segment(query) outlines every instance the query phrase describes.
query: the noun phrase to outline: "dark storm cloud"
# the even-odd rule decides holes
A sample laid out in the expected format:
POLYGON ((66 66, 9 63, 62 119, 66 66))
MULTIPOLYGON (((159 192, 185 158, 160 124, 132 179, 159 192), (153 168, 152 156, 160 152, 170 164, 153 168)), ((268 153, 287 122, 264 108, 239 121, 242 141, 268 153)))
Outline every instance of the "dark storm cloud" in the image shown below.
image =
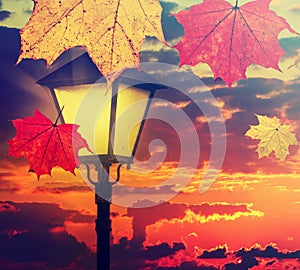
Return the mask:
POLYGON ((40 263, 42 268, 49 267, 58 267, 58 269, 63 269, 72 263, 76 265, 77 263, 84 264, 83 258, 88 255, 91 257, 93 256, 84 243, 78 242, 76 238, 72 235, 63 230, 58 232, 52 232, 57 227, 63 227, 66 220, 83 223, 91 222, 94 219, 75 210, 65 210, 54 204, 46 203, 17 203, 6 201, 8 202, 1 202, 2 208, 0 215, 0 238, 1 242, 0 253, 0 266, 5 268, 5 265, 12 265, 16 263, 22 268, 15 269, 29 269, 31 264, 40 263))
POLYGON ((184 244, 180 243, 173 243, 173 244, 172 248, 168 243, 162 243, 162 244, 154 246, 150 246, 146 247, 146 249, 144 253, 145 258, 151 260, 155 260, 172 255, 176 253, 176 252, 180 250, 184 250, 185 248, 184 244))
POLYGON ((0 10, 0 21, 2 21, 8 18, 9 18, 12 13, 8 11, 2 10, 0 10))
POLYGON ((235 263, 231 263, 225 264, 224 269, 227 270, 236 270, 249 269, 255 266, 258 266, 259 264, 258 260, 255 258, 250 256, 246 256, 244 257, 243 257, 241 262, 236 264, 235 263))
POLYGON ((83 243, 78 243, 75 237, 65 232, 57 234, 53 234, 45 232, 42 232, 38 231, 20 233, 14 236, 10 239, 3 239, 2 245, 5 245, 5 250, 1 255, 12 261, 19 262, 30 262, 41 261, 45 262, 47 267, 61 267, 68 266, 72 262, 87 248, 83 243))
POLYGON ((18 57, 19 52, 20 48, 20 43, 21 41, 18 29, 13 28, 1 27, 0 25, 0 35, 1 39, 0 46, 0 64, 1 62, 0 70, 5 69, 5 66, 12 65, 14 65, 18 57))
POLYGON ((143 269, 148 266, 152 266, 152 270, 156 263, 149 262, 174 255, 177 252, 185 249, 184 244, 180 243, 173 243, 172 246, 167 243, 162 243, 158 245, 151 246, 147 246, 144 248, 138 243, 134 240, 129 240, 125 237, 120 239, 119 244, 113 245, 111 249, 112 251, 112 265, 111 269, 117 270, 118 269, 143 269))
POLYGON ((179 265, 181 266, 175 267, 158 267, 157 270, 215 270, 220 269, 213 266, 199 265, 194 261, 190 261, 188 262, 184 262, 179 265))
POLYGON ((266 263, 266 266, 270 266, 274 264, 276 261, 277 260, 273 260, 271 261, 266 263))
POLYGON ((0 1, 0 21, 2 21, 8 18, 9 18, 12 13, 11 12, 6 10, 2 10, 2 1, 0 1))
MULTIPOLYGON (((142 248, 133 240, 129 240, 126 238, 122 238, 119 244, 112 246, 114 260, 119 260, 112 269, 116 270, 128 268, 131 265, 130 269, 141 269, 150 268, 148 269, 173 270, 195 270, 204 269, 214 270, 218 269, 235 270, 249 269, 255 266, 265 267, 274 265, 277 261, 291 259, 299 259, 299 251, 286 252, 282 252, 271 246, 269 246, 264 249, 253 248, 249 250, 245 250, 244 248, 234 252, 230 252, 230 254, 235 256, 238 262, 226 263, 223 265, 216 266, 203 264, 199 266, 199 260, 185 261, 178 266, 157 266, 156 260, 162 258, 166 258, 175 254, 179 251, 185 249, 185 246, 181 243, 175 243, 171 246, 166 243, 154 246, 142 248), (266 260, 271 259, 270 262, 266 260)), ((210 259, 222 259, 226 258, 226 248, 219 248, 217 249, 203 252, 203 255, 198 257, 202 261, 207 259, 208 264, 210 259)))
POLYGON ((7 211, 12 212, 18 212, 19 210, 13 205, 9 202, 0 202, 0 212, 5 212, 7 211))
POLYGON ((269 266, 273 265, 276 261, 277 260, 296 259, 300 259, 300 250, 286 252, 282 252, 272 246, 267 246, 267 247, 263 249, 257 248, 252 248, 249 250, 247 250, 243 248, 233 253, 236 257, 240 257, 242 261, 239 263, 230 263, 225 265, 225 269, 227 270, 244 269, 248 269, 254 266, 260 265, 259 260, 257 260, 261 258, 266 259, 273 259, 273 260, 266 262, 265 266, 269 266))
POLYGON ((226 252, 227 251, 226 248, 220 248, 210 251, 206 251, 206 250, 199 256, 198 257, 198 258, 203 259, 221 258, 225 258, 227 257, 226 252))
POLYGON ((94 216, 88 215, 83 214, 76 210, 68 210, 60 208, 57 204, 47 203, 18 203, 7 201, 9 202, 1 202, 18 209, 18 215, 16 215, 12 212, 8 211, 0 214, 0 230, 4 230, 8 229, 33 231, 37 228, 45 229, 49 229, 54 228, 58 226, 64 226, 64 221, 69 221, 77 223, 89 223, 94 222, 94 216))
POLYGON ((299 259, 300 257, 300 250, 289 252, 282 252, 278 249, 272 246, 268 246, 264 249, 254 248, 252 248, 249 250, 242 249, 236 252, 235 253, 236 256, 241 257, 250 256, 260 258, 268 258, 287 259, 299 259))

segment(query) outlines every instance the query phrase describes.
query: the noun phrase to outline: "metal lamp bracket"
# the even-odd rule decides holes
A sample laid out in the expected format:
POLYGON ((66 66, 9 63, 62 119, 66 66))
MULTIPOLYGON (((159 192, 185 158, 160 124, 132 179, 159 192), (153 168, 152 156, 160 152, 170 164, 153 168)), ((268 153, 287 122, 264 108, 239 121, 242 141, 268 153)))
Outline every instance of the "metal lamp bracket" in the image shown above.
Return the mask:
MULTIPOLYGON (((86 163, 82 163, 85 165, 87 172, 87 178, 90 183, 95 186, 98 184, 102 173, 105 173, 103 167, 100 165, 96 165, 96 170, 98 173, 98 180, 96 181, 93 180, 91 176, 91 171, 90 164, 86 163)), ((119 164, 117 168, 117 175, 115 180, 111 182, 108 182, 112 185, 114 185, 118 183, 120 179, 121 175, 121 167, 126 164, 126 168, 129 169, 130 169, 130 164, 124 163, 119 163, 119 164)), ((110 164, 107 166, 111 166, 111 164, 110 164)))

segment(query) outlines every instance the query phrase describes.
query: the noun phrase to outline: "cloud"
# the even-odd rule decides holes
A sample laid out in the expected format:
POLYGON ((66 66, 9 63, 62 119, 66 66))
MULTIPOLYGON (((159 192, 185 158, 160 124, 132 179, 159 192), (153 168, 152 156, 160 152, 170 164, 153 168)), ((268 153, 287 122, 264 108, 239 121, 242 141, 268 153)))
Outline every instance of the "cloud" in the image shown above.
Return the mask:
POLYGON ((2 21, 8 18, 9 18, 12 13, 8 11, 3 10, 5 11, 0 11, 0 21, 2 21))
POLYGON ((19 31, 18 29, 13 28, 1 27, 0 25, 0 34, 1 40, 5 40, 5 42, 1 42, 0 45, 0 62, 3 69, 3 65, 13 65, 16 61, 17 60, 20 49, 20 45, 21 41, 19 31))
POLYGON ((15 235, 10 239, 5 239, 1 244, 5 246, 5 252, 0 254, 12 261, 19 262, 37 262, 41 261, 45 262, 45 265, 49 267, 64 267, 75 261, 80 254, 87 248, 83 243, 78 243, 75 237, 65 232, 57 234, 50 233, 45 231, 41 232, 37 229, 36 231, 26 232, 15 235))
MULTIPOLYGON (((179 231, 183 230, 182 225, 190 224, 195 230, 195 225, 191 225, 193 223, 197 225, 214 222, 235 220, 241 217, 261 217, 264 213, 251 209, 252 205, 244 204, 212 203, 204 203, 197 205, 189 205, 181 203, 171 203, 167 202, 152 207, 144 208, 128 208, 127 215, 132 218, 133 235, 133 239, 141 245, 147 243, 154 237, 154 239, 158 239, 160 237, 169 236, 164 231, 176 231, 178 227, 178 233, 184 234, 184 235, 195 231, 179 231)), ((190 226, 186 226, 187 229, 190 226)))
POLYGON ((162 243, 162 244, 155 246, 150 246, 146 247, 146 249, 144 253, 145 254, 145 258, 151 260, 156 260, 160 258, 169 256, 174 254, 178 251, 180 250, 184 250, 185 248, 184 244, 180 243, 173 243, 173 244, 172 248, 168 243, 162 243))
POLYGON ((151 224, 153 224, 162 218, 162 215, 164 218, 171 219, 177 217, 183 217, 185 213, 187 206, 184 204, 180 204, 176 205, 166 202, 165 203, 147 208, 128 208, 127 213, 129 217, 133 217, 132 223, 133 229, 133 237, 138 243, 142 244, 146 237, 146 227, 151 224))
POLYGON ((19 211, 15 206, 7 202, 0 202, 0 212, 4 212, 8 211, 9 212, 15 212, 15 213, 19 211))
MULTIPOLYGON (((290 167, 279 164, 274 157, 265 158, 258 160, 254 147, 257 143, 249 138, 243 137, 250 124, 255 122, 254 113, 271 116, 275 115, 279 117, 298 121, 300 114, 299 106, 297 104, 299 97, 299 80, 287 81, 278 79, 250 78, 247 80, 241 80, 237 85, 230 90, 223 84, 214 82, 212 78, 202 78, 203 81, 211 91, 220 104, 217 106, 211 106, 211 119, 217 118, 217 113, 219 109, 227 116, 226 125, 228 137, 226 158, 223 168, 225 172, 236 172, 253 173, 257 171, 265 171, 269 173, 291 172, 290 167), (258 166, 248 166, 255 162, 258 166)), ((209 160, 210 142, 209 132, 205 117, 191 103, 184 108, 184 112, 193 120, 194 124, 198 128, 199 140, 201 144, 201 160, 199 163, 199 169, 203 164, 203 160, 209 160)), ((282 47, 287 53, 287 57, 293 57, 297 55, 300 47, 300 37, 280 39, 282 47)), ((167 99, 177 102, 180 96, 172 95, 172 97, 167 97, 167 95, 171 96, 169 90, 160 92, 158 97, 167 99)), ((192 91, 194 101, 202 98, 201 93, 201 89, 197 92, 192 85, 185 85, 188 91, 192 91)), ((167 78, 178 83, 178 87, 182 86, 178 80, 178 75, 170 73, 162 73, 162 80, 167 78)), ((147 135, 150 139, 151 134, 155 134, 158 128, 153 125, 147 135)), ((159 59, 159 55, 164 53, 162 50, 158 52, 154 52, 155 57, 159 59)), ((151 58, 151 51, 147 51, 147 58, 151 58)), ((196 151, 188 149, 191 154, 196 151)), ((173 147, 173 149, 178 149, 178 147, 173 147)), ((176 150, 171 150, 173 154, 176 150)), ((174 60, 168 59, 168 62, 174 60)), ((175 139, 172 143, 175 145, 175 139)))
POLYGON ((193 261, 189 261, 187 262, 183 262, 177 267, 158 267, 157 270, 215 270, 220 269, 210 265, 211 266, 202 265, 198 265, 197 262, 193 261))
MULTIPOLYGON (((244 136, 250 125, 254 125, 258 123, 254 114, 258 114, 271 116, 275 115, 282 119, 287 119, 298 121, 300 113, 299 106, 297 106, 296 101, 299 100, 299 81, 294 81, 286 82, 276 79, 250 78, 246 81, 241 81, 236 88, 229 90, 225 88, 218 88, 212 91, 216 99, 223 101, 225 107, 238 109, 232 114, 231 118, 226 120, 227 140, 226 157, 222 169, 226 172, 234 172, 253 173, 257 171, 266 171, 269 173, 291 172, 289 167, 278 163, 275 158, 265 158, 258 160, 257 154, 254 149, 258 143, 244 136), (255 166, 248 165, 255 162, 255 166)), ((297 122, 292 125, 297 127, 297 122)))
POLYGON ((71 185, 73 186, 57 187, 50 187, 40 186, 35 188, 33 192, 39 192, 44 193, 46 192, 54 194, 59 194, 67 192, 90 192, 91 190, 91 188, 89 186, 85 185, 71 185))
POLYGON ((288 10, 294 13, 299 14, 300 12, 300 5, 295 5, 293 6, 288 10))
POLYGON ((70 221, 76 223, 85 223, 94 221, 94 217, 80 213, 79 211, 62 209, 57 204, 43 203, 16 203, 7 201, 0 203, 1 208, 0 215, 0 238, 1 242, 0 253, 0 266, 6 269, 5 265, 10 265, 17 264, 24 265, 24 269, 28 269, 29 265, 38 263, 42 265, 42 268, 49 267, 60 267, 59 270, 72 264, 85 264, 81 259, 85 256, 93 257, 91 252, 84 243, 78 242, 76 238, 64 229, 64 225, 65 221, 70 221))
POLYGON ((84 214, 76 210, 69 210, 60 208, 57 204, 49 203, 17 203, 9 201, 2 201, 1 203, 8 206, 12 207, 18 210, 18 215, 10 212, 1 213, 0 218, 0 230, 20 230, 33 231, 38 227, 44 230, 49 230, 58 226, 64 226, 64 222, 68 221, 76 223, 89 223, 94 222, 94 216, 92 215, 84 214))
POLYGON ((226 253, 227 251, 225 247, 223 248, 218 248, 214 250, 208 251, 205 250, 199 257, 198 255, 198 258, 203 259, 221 258, 225 258, 227 257, 226 253))
POLYGON ((16 192, 20 191, 20 188, 18 187, 3 187, 5 188, 0 188, 0 192, 17 193, 16 192))
POLYGON ((173 49, 160 49, 159 51, 147 50, 142 50, 140 54, 141 63, 142 62, 158 62, 165 63, 173 65, 178 65, 179 61, 179 59, 178 52, 173 49))
POLYGON ((192 259, 182 256, 181 257, 181 262, 176 261, 173 256, 170 261, 164 260, 158 261, 158 265, 169 265, 165 266, 156 267, 156 269, 165 270, 170 269, 174 270, 185 269, 189 270, 200 269, 215 269, 234 270, 249 269, 257 265, 261 269, 265 269, 270 266, 274 269, 298 269, 299 265, 299 256, 298 251, 292 252, 281 252, 277 249, 271 246, 267 246, 265 249, 257 248, 253 248, 249 250, 242 249, 237 251, 231 251, 227 253, 227 248, 218 248, 208 251, 204 251, 202 256, 197 257, 197 259, 192 259), (241 253, 241 251, 247 251, 245 252, 241 253))
POLYGON ((156 263, 156 260, 174 255, 179 251, 185 249, 184 244, 180 243, 174 243, 171 245, 167 243, 162 243, 157 245, 149 246, 142 248, 139 242, 134 239, 129 241, 126 237, 120 238, 119 244, 115 244, 111 247, 112 263, 112 269, 116 270, 119 269, 141 269, 146 266, 152 265, 153 267, 156 263))
POLYGON ((198 205, 190 205, 189 207, 194 213, 203 215, 203 216, 207 217, 211 215, 217 214, 222 215, 233 215, 237 212, 251 212, 250 207, 251 209, 250 205, 244 204, 236 204, 220 203, 216 202, 214 203, 202 203, 198 205))
POLYGON ((31 9, 23 9, 23 11, 25 14, 32 15, 32 11, 34 11, 30 8, 31 9))
MULTIPOLYGON (((292 37, 290 38, 286 38, 280 39, 280 44, 283 49, 286 53, 287 54, 283 56, 283 60, 285 58, 296 56, 297 56, 300 48, 300 38, 298 37, 292 37)), ((300 5, 299 7, 299 13, 300 11, 300 5)))
POLYGON ((248 250, 244 248, 232 253, 238 258, 242 258, 236 263, 229 263, 224 266, 226 270, 243 269, 248 269, 254 266, 258 266, 263 267, 271 266, 275 269, 287 269, 290 267, 285 267, 288 263, 292 270, 294 265, 298 265, 299 267, 299 262, 293 261, 293 259, 300 259, 300 250, 293 251, 283 252, 271 245, 270 245, 263 248, 265 249, 254 247, 248 250), (289 260, 286 265, 285 260, 289 260), (266 259, 271 259, 269 261, 266 259))
POLYGON ((17 184, 7 180, 4 180, 3 177, 10 176, 14 174, 12 173, 4 173, 0 174, 1 187, 0 188, 0 193, 2 192, 15 193, 21 190, 21 187, 17 184))
MULTIPOLYGON (((45 269, 45 265, 49 265, 52 255, 56 264, 65 265, 72 261, 79 260, 78 255, 84 257, 81 261, 82 265, 93 262, 95 257, 71 235, 64 231, 54 233, 56 228, 63 228, 65 220, 76 223, 88 223, 93 222, 94 216, 83 215, 79 212, 62 209, 56 205, 52 206, 41 204, 18 204, 4 201, 0 208, 1 229, 7 234, 0 243, 7 243, 10 251, 16 244, 28 249, 21 260, 27 262, 27 269, 45 269), (48 241, 53 250, 46 254, 48 247, 43 250, 36 250, 38 245, 44 246, 48 241), (32 258, 30 252, 37 253, 37 257, 43 261, 41 265, 32 258), (60 245, 72 251, 66 253, 66 258, 62 258, 65 251, 60 247, 55 251, 55 246, 60 245), (32 248, 27 244, 33 242, 32 248), (28 267, 29 263, 33 266, 28 267)), ((271 114, 276 114, 287 101, 291 107, 285 111, 290 119, 299 119, 299 83, 295 81, 289 85, 279 80, 250 79, 246 82, 239 82, 238 87, 231 90, 220 87, 215 87, 214 93, 220 100, 224 100, 226 108, 238 108, 226 122, 228 127, 230 148, 224 168, 227 171, 234 171, 253 172, 265 164, 249 166, 249 161, 256 160, 255 153, 246 148, 249 142, 242 137, 249 124, 254 124, 253 112, 259 112, 271 114), (272 92, 277 91, 278 95, 274 96, 272 92), (288 88, 291 92, 281 91, 288 88), (266 99, 261 97, 271 97, 266 99)), ((17 67, 12 67, 18 55, 20 38, 17 29, 10 29, 0 28, 1 40, 8 41, 0 43, 0 61, 1 109, 1 143, 7 140, 14 132, 8 120, 31 113, 31 108, 41 102, 34 95, 19 89, 25 76, 20 76, 20 72, 39 69, 44 64, 26 61, 17 67), (21 83, 16 85, 17 80, 21 83)), ((156 258, 160 255, 172 256, 178 247, 183 247, 182 242, 175 247, 169 243, 162 243, 144 249, 148 252, 140 253, 133 253, 132 258, 128 255, 135 247, 137 251, 142 252, 139 240, 143 241, 148 226, 162 219, 183 218, 189 208, 195 215, 189 215, 196 218, 198 214, 204 218, 213 215, 216 211, 220 216, 233 215, 237 212, 247 214, 252 213, 246 204, 237 205, 209 204, 204 203, 200 205, 189 206, 182 204, 165 205, 161 208, 150 208, 146 211, 136 212, 132 211, 135 242, 120 241, 120 252, 114 254, 116 262, 120 260, 119 254, 123 260, 128 257, 128 268, 135 264, 139 266, 139 258, 143 259, 142 266, 147 257, 156 258)), ((150 50, 142 52, 145 61, 153 57, 159 60, 174 63, 178 62, 177 52, 161 50, 152 54, 150 50)), ((42 192, 46 190, 50 193, 57 194, 67 191, 79 191, 84 188, 76 186, 62 187, 39 188, 36 190, 42 192)), ((217 269, 212 266, 198 266, 196 262, 183 262, 179 267, 168 267, 168 269, 217 269)), ((251 253, 243 256, 237 267, 256 264, 255 255, 251 253)), ((286 41, 289 54, 296 55, 299 39, 294 38, 286 41)), ((209 141, 206 137, 207 126, 201 126, 199 132, 204 145, 201 151, 209 149, 209 141)), ((274 254, 280 256, 295 256, 299 253, 288 252, 283 255, 270 249, 261 252, 265 256, 274 254)), ((14 185, 8 186, 2 181, 0 191, 16 192, 19 187, 14 185)), ((179 28, 175 31, 168 31, 167 40, 174 40, 182 34, 179 28)), ((192 103, 184 108, 194 120, 197 115, 192 103)), ((203 252, 204 256, 222 256, 222 249, 216 249, 215 253, 207 250, 203 252)), ((164 7, 165 16, 172 10, 176 8, 176 4, 168 3, 164 7)), ((170 186, 159 190, 152 189, 151 192, 159 194, 170 191, 174 187, 170 186)), ((210 78, 204 81, 211 87, 215 86, 215 82, 210 78)), ((271 172, 279 168, 275 162, 270 162, 271 172)), ((167 20, 174 20, 164 16, 165 27, 171 29, 172 25, 168 26, 167 20)), ((161 137, 167 137, 171 134, 166 131, 161 132, 161 137)), ((210 235, 209 244, 220 239, 214 238, 210 235)), ((139 204, 145 206, 150 202, 144 201, 139 204)), ((175 139, 170 144, 171 149, 176 143, 175 139)), ((176 96, 171 99, 181 101, 180 97, 176 96)), ((17 254, 12 255, 15 264, 17 254)), ((168 156, 171 160, 177 153, 173 151, 174 156, 168 156)), ((273 260, 268 263, 276 264, 277 260, 273 260)), ((195 99, 202 96, 194 94, 195 99)), ((75 263, 79 270, 79 261, 75 263)), ((237 236, 242 237, 236 230, 237 236)), ((248 201, 248 196, 243 198, 248 201)), ((167 91, 164 95, 170 95, 167 91)), ((5 177, 10 175, 1 175, 5 177)))
POLYGON ((253 257, 244 256, 242 260, 237 263, 231 263, 225 264, 224 269, 227 270, 234 270, 249 269, 255 266, 259 265, 259 263, 257 259, 253 257))
POLYGON ((300 250, 290 252, 283 252, 279 251, 279 249, 271 245, 268 246, 267 245, 264 249, 256 248, 252 248, 249 250, 244 249, 244 248, 236 252, 235 253, 236 256, 241 257, 249 256, 261 258, 269 258, 288 259, 296 259, 300 258, 300 250))
POLYGON ((8 18, 9 18, 12 13, 9 11, 5 10, 1 10, 2 8, 2 4, 3 4, 1 0, 0 2, 0 22, 8 18))
POLYGON ((184 32, 182 25, 178 23, 174 16, 170 15, 173 13, 177 10, 178 10, 178 6, 176 3, 172 2, 168 2, 160 1, 160 3, 163 9, 162 14, 162 26, 166 40, 170 42, 173 40, 177 39, 178 37, 183 36, 184 32))
MULTIPOLYGON (((114 187, 114 194, 118 195, 116 196, 131 194, 138 194, 136 195, 145 194, 143 195, 150 194, 169 194, 167 193, 173 194, 175 191, 175 185, 161 185, 163 186, 155 187, 143 188, 137 189, 131 188, 127 186, 118 186, 114 187)), ((134 207, 142 207, 147 205, 140 205, 141 202, 137 201, 138 202, 134 203, 134 207)))

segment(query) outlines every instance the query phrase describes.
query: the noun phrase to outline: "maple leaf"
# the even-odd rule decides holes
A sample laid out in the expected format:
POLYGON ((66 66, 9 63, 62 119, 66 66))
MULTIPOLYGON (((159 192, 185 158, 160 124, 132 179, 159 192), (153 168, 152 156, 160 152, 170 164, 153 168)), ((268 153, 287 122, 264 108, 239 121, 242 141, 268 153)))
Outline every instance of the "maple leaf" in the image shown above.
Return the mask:
POLYGON ((77 130, 80 126, 72 124, 65 124, 57 125, 58 117, 54 124, 53 122, 36 109, 32 117, 26 117, 23 119, 17 119, 12 121, 14 126, 16 129, 16 136, 7 143, 10 145, 8 156, 21 157, 25 157, 30 163, 29 172, 36 172, 38 179, 42 174, 47 174, 51 175, 51 169, 56 166, 61 166, 64 170, 69 171, 75 175, 74 170, 77 164, 79 164, 78 153, 81 148, 86 148, 91 151, 88 146, 86 140, 81 137, 77 130))
POLYGON ((106 76, 108 81, 114 80, 121 72, 125 67, 134 65, 138 66, 140 59, 139 53, 143 42, 146 36, 154 36, 165 43, 161 25, 161 16, 162 8, 157 0, 54 0, 50 1, 46 0, 34 0, 34 7, 32 15, 29 21, 21 31, 21 50, 18 63, 23 59, 29 58, 36 59, 45 59, 50 66, 60 54, 65 51, 76 46, 83 46, 102 74, 106 76))
POLYGON ((230 88, 232 83, 240 79, 246 79, 246 70, 249 65, 254 64, 258 64, 266 68, 273 68, 279 70, 278 63, 281 56, 285 53, 279 45, 278 36, 282 30, 287 29, 292 33, 296 33, 289 25, 284 18, 280 17, 274 12, 269 9, 270 0, 259 0, 250 2, 238 7, 238 0, 234 6, 224 0, 204 0, 201 4, 195 5, 174 15, 178 21, 183 25, 185 34, 183 38, 174 46, 179 52, 181 66, 185 64, 191 65, 195 65, 200 62, 207 63, 213 71, 215 79, 221 77, 230 88))
POLYGON ((260 139, 257 150, 259 158, 270 155, 270 153, 274 150, 276 157, 282 161, 284 161, 289 153, 289 149, 288 149, 290 145, 299 145, 295 136, 290 130, 290 125, 285 125, 279 121, 279 119, 275 117, 272 118, 265 116, 255 114, 259 121, 259 125, 254 126, 250 126, 250 129, 244 134, 254 139, 260 139))

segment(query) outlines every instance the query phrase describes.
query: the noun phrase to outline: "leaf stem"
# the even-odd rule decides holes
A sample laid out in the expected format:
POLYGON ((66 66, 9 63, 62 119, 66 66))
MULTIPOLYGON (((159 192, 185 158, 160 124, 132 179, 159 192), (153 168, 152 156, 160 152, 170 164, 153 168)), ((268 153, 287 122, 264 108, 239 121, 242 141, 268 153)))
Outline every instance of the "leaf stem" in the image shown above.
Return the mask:
POLYGON ((238 0, 236 0, 235 7, 236 9, 238 6, 238 0))
POLYGON ((62 114, 62 112, 64 108, 64 106, 63 106, 60 111, 58 115, 54 124, 53 125, 53 126, 57 126, 58 121, 62 114))

